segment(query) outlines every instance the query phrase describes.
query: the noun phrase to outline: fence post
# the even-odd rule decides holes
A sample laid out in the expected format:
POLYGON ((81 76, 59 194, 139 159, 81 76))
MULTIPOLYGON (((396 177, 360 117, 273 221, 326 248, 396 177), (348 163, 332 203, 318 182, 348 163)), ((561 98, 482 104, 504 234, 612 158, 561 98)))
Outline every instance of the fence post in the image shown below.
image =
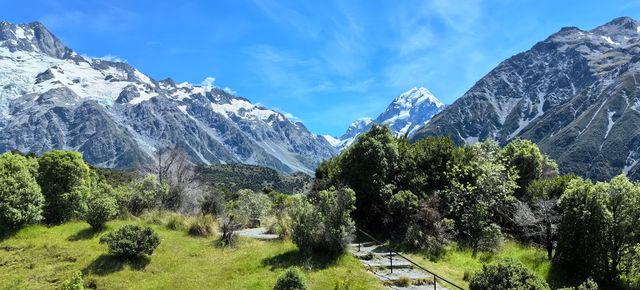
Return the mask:
POLYGON ((437 279, 435 275, 433 275, 434 279, 434 290, 437 290, 437 279))
POLYGON ((393 273, 393 262, 392 258, 393 258, 391 249, 389 252, 390 268, 390 272, 393 273))

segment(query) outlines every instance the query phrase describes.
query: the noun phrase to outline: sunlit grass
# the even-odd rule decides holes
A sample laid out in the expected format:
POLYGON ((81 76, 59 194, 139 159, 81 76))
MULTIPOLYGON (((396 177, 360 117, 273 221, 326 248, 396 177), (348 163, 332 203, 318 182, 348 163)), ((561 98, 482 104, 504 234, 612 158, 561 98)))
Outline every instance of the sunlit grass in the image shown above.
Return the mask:
POLYGON ((492 263, 504 258, 511 258, 520 262, 539 276, 546 280, 554 288, 566 284, 561 271, 548 260, 545 250, 534 246, 525 246, 513 241, 506 241, 498 251, 494 252, 479 252, 474 254, 470 249, 462 249, 454 245, 450 246, 442 257, 431 261, 427 256, 419 253, 409 254, 413 259, 426 268, 465 288, 469 285, 469 281, 465 281, 464 277, 466 272, 468 276, 482 270, 482 266, 488 264, 492 263))
POLYGON ((123 263, 107 254, 106 246, 98 243, 101 235, 126 223, 147 224, 142 221, 114 221, 107 224, 108 228, 100 233, 94 233, 85 222, 72 222, 55 227, 33 226, 24 229, 0 242, 0 289, 50 289, 58 286, 78 270, 84 272, 85 286, 95 286, 100 289, 271 289, 279 275, 289 266, 299 266, 306 272, 311 289, 333 289, 337 282, 347 282, 352 289, 378 289, 382 286, 374 277, 365 271, 359 261, 347 255, 331 261, 305 259, 300 256, 295 245, 287 241, 261 241, 249 239, 241 239, 239 246, 233 249, 221 249, 213 245, 213 238, 190 237, 185 231, 171 230, 159 225, 151 225, 163 240, 152 256, 123 263))

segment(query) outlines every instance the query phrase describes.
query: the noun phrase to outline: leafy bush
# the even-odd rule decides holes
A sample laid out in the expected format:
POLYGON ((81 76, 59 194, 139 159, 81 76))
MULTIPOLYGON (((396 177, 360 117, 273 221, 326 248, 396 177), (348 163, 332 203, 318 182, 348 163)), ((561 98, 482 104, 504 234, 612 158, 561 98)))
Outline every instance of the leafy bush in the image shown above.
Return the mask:
POLYGON ((158 209, 160 206, 160 198, 168 189, 166 185, 163 185, 157 182, 156 176, 150 175, 143 179, 134 181, 119 197, 119 203, 125 210, 134 215, 138 216, 145 211, 153 209, 158 209))
POLYGON ((293 219, 292 214, 298 210, 303 201, 303 197, 299 194, 293 195, 288 195, 275 192, 270 195, 272 200, 271 216, 267 218, 265 224, 267 225, 268 233, 272 234, 276 234, 282 239, 291 237, 293 230, 293 219))
POLYGON ((352 239, 355 231, 355 225, 350 215, 354 208, 355 200, 355 194, 352 189, 344 188, 337 190, 327 190, 319 192, 318 200, 316 204, 306 203, 302 204, 297 212, 294 216, 293 241, 303 253, 307 255, 316 253, 342 254, 352 239))
POLYGON ((199 215, 193 220, 188 229, 188 234, 195 236, 212 236, 216 234, 216 222, 212 215, 199 215))
POLYGON ((56 150, 52 150, 47 152, 38 159, 39 167, 37 179, 39 185, 45 198, 44 213, 44 218, 47 223, 57 224, 68 220, 72 218, 83 217, 86 211, 86 203, 91 190, 91 170, 82 158, 82 156, 79 152, 56 150))
POLYGON ((33 159, 26 158, 22 156, 10 153, 6 153, 0 156, 0 228, 5 229, 9 228, 13 229, 21 226, 38 222, 42 219, 42 207, 44 203, 44 198, 34 176, 32 174, 32 169, 37 168, 37 162, 33 159))
POLYGON ((549 286, 544 280, 537 276, 520 263, 510 259, 505 259, 493 265, 483 266, 483 270, 472 278, 470 284, 470 289, 473 290, 511 289, 520 289, 543 290, 551 289, 549 286))
POLYGON ((235 220, 245 227, 252 227, 259 226, 262 220, 266 215, 271 206, 271 200, 266 194, 260 193, 256 193, 251 190, 245 189, 238 191, 237 197, 229 202, 228 207, 234 216, 235 220))
POLYGON ((117 203, 115 199, 111 196, 103 194, 99 194, 90 198, 87 204, 87 212, 85 218, 86 221, 93 229, 98 230, 102 229, 106 223, 108 221, 114 218, 117 214, 117 203))
POLYGON ((124 225, 115 231, 111 232, 100 239, 100 243, 106 243, 109 248, 109 253, 115 256, 126 258, 132 258, 145 254, 150 256, 160 243, 160 239, 153 229, 149 227, 143 228, 136 225, 124 225))
POLYGON ((60 289, 63 290, 84 290, 84 282, 82 277, 82 273, 80 271, 76 271, 69 280, 66 280, 63 284, 60 289))
POLYGON ((308 289, 305 277, 301 270, 295 267, 291 267, 279 277, 273 290, 304 290, 308 289))

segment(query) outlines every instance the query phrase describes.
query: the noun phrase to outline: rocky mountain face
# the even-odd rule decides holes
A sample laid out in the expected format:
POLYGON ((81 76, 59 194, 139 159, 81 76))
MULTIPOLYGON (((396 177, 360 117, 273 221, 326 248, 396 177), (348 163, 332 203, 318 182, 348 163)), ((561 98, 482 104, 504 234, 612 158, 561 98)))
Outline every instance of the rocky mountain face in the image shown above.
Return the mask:
POLYGON ((346 132, 336 141, 329 139, 337 148, 341 150, 347 147, 357 140, 359 135, 369 130, 373 123, 387 125, 396 135, 407 135, 411 137, 415 134, 418 129, 422 127, 430 121, 432 117, 444 109, 445 105, 439 100, 429 91, 425 88, 417 88, 415 87, 400 95, 394 99, 384 112, 379 115, 375 120, 367 117, 356 120, 349 127, 346 132))
POLYGON ((0 152, 16 149, 39 154, 54 148, 79 150, 88 162, 96 166, 120 168, 137 166, 150 162, 158 148, 176 144, 183 148, 194 162, 200 164, 220 164, 239 163, 265 166, 287 173, 299 171, 311 174, 319 162, 336 154, 336 149, 323 138, 308 131, 303 124, 290 121, 281 113, 253 104, 247 99, 233 95, 214 87, 204 87, 186 83, 176 83, 170 79, 156 81, 126 63, 86 58, 66 47, 39 22, 18 25, 0 21, 0 152))
POLYGON ((459 143, 472 143, 491 138, 504 144, 514 138, 525 138, 537 142, 543 151, 558 161, 562 171, 576 173, 589 178, 602 180, 624 172, 635 179, 640 177, 640 123, 640 23, 630 18, 622 17, 589 31, 573 27, 566 27, 535 45, 528 51, 518 54, 504 61, 480 80, 467 92, 414 135, 413 141, 432 135, 450 135, 459 143))

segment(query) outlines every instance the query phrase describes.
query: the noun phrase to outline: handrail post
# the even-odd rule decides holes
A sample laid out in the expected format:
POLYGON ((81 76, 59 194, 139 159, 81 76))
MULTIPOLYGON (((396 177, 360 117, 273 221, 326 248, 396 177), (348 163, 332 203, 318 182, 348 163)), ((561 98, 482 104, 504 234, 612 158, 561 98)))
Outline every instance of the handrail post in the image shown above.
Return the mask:
POLYGON ((437 279, 435 275, 433 275, 434 281, 434 290, 437 290, 437 279))
POLYGON ((390 267, 390 272, 393 273, 393 259, 392 252, 390 249, 389 253, 390 267))

